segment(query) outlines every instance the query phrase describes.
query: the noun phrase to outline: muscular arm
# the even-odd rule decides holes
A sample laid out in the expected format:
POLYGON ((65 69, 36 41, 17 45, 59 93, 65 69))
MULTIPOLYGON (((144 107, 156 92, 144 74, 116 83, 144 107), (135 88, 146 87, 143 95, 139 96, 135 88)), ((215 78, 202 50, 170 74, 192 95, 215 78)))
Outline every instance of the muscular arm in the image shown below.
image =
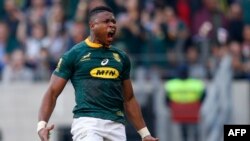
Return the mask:
POLYGON ((137 102, 133 93, 133 90, 132 85, 130 80, 124 80, 123 82, 124 98, 124 105, 127 116, 129 120, 136 129, 137 131, 142 128, 146 126, 143 118, 139 104, 137 102))
POLYGON ((58 97, 64 88, 67 82, 68 81, 55 75, 52 75, 49 86, 43 98, 40 109, 39 114, 39 118, 38 116, 39 121, 44 121, 48 122, 49 119, 53 111, 56 104, 57 97, 58 97))
MULTIPOLYGON (((123 81, 124 101, 124 106, 126 114, 129 120, 135 128, 138 131, 146 127, 146 125, 144 121, 140 107, 136 100, 135 95, 134 97, 132 85, 130 80, 128 79, 123 81)), ((142 140, 145 141, 160 141, 158 140, 160 139, 152 137, 150 134, 142 138, 142 140)), ((142 134, 141 136, 143 136, 142 134)))
POLYGON ((68 81, 55 75, 52 75, 49 86, 43 98, 40 109, 38 119, 40 121, 38 124, 38 134, 41 140, 42 141, 49 141, 49 133, 54 127, 54 125, 48 126, 46 124, 41 127, 40 129, 39 124, 39 123, 43 122, 43 124, 48 122, 51 115, 53 111, 56 104, 56 101, 58 97, 64 88, 67 82, 68 81))

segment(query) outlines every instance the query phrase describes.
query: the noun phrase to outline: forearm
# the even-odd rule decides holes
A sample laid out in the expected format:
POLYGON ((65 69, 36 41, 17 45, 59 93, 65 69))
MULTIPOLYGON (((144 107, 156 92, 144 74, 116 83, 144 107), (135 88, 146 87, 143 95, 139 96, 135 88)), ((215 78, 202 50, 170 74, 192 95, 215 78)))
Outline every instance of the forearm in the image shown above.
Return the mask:
POLYGON ((137 131, 141 129, 146 126, 144 121, 140 107, 136 100, 134 96, 132 98, 124 103, 124 107, 125 107, 126 114, 129 120, 135 128, 137 131))
POLYGON ((128 120, 129 120, 140 135, 143 140, 148 141, 155 141, 159 139, 156 139, 151 136, 149 131, 144 121, 140 107, 136 100, 134 95, 133 93, 132 84, 130 80, 125 80, 123 81, 124 99, 124 106, 125 110, 128 120))
POLYGON ((37 127, 37 131, 39 136, 42 141, 48 141, 49 137, 49 133, 54 127, 53 123, 51 126, 47 126, 47 124, 52 113, 55 107, 57 98, 59 96, 67 82, 68 81, 55 75, 52 75, 49 86, 45 94, 44 95, 39 112, 38 117, 39 123, 38 121, 37 127))
POLYGON ((56 104, 56 101, 57 97, 52 95, 50 91, 46 91, 48 92, 45 94, 43 99, 41 105, 38 118, 39 121, 44 121, 48 122, 51 115, 53 111, 56 104))
POLYGON ((43 98, 39 112, 38 119, 39 121, 43 121, 48 122, 49 119, 53 111, 56 104, 57 97, 59 96, 67 82, 68 81, 54 75, 52 75, 50 82, 49 88, 47 90, 43 98))

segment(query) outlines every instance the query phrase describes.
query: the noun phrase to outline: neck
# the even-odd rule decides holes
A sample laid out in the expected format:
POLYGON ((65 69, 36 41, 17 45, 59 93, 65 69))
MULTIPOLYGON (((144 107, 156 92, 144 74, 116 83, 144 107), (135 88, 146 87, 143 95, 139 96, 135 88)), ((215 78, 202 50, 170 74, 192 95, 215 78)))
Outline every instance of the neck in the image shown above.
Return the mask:
POLYGON ((93 33, 90 33, 89 40, 94 43, 102 44, 96 37, 93 33))
POLYGON ((104 46, 102 47, 108 47, 111 45, 108 45, 104 43, 103 44, 100 40, 99 41, 93 33, 90 33, 89 40, 94 43, 101 44, 104 46))

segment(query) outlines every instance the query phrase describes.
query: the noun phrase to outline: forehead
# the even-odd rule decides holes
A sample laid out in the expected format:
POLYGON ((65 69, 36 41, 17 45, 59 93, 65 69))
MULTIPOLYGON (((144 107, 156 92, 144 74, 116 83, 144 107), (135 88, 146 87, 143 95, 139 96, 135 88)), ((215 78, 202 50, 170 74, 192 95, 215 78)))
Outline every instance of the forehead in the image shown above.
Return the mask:
POLYGON ((99 20, 110 19, 115 19, 114 14, 110 12, 106 11, 105 11, 98 13, 94 16, 95 20, 99 20))

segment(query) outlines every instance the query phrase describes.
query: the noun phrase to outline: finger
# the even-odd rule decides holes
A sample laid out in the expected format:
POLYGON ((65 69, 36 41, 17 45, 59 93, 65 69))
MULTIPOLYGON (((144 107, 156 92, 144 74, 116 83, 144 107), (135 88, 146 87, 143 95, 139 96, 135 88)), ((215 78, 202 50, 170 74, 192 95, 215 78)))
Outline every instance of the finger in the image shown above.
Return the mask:
POLYGON ((49 141, 47 136, 44 136, 42 141, 49 141))
POLYGON ((49 133, 43 136, 43 141, 49 141, 49 133))
POLYGON ((47 128, 49 131, 53 129, 54 129, 54 124, 50 125, 52 126, 47 126, 47 128))
POLYGON ((49 141, 49 130, 45 131, 43 135, 42 134, 43 140, 44 141, 49 141))
POLYGON ((48 139, 48 130, 46 129, 41 129, 41 131, 39 131, 39 136, 41 139, 41 141, 48 141, 47 137, 48 139), (47 131, 46 132, 46 130, 47 130, 47 131))

